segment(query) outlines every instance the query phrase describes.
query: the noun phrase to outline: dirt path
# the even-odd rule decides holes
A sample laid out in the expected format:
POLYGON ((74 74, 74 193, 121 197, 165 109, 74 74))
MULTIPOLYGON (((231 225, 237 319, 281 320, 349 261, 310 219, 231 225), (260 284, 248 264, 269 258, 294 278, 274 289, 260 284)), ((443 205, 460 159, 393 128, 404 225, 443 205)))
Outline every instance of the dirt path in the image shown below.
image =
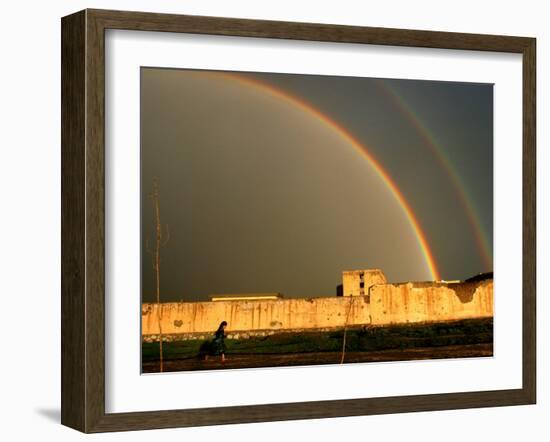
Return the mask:
MULTIPOLYGON (((282 354, 266 354, 262 355, 256 354, 228 354, 225 363, 221 363, 219 358, 210 358, 206 361, 195 358, 164 361, 164 368, 166 372, 183 371, 268 367, 306 365, 331 364, 339 364, 341 356, 341 352, 319 352, 317 353, 282 354)), ((493 355, 493 344, 476 344, 468 345, 422 348, 416 348, 401 350, 390 350, 367 352, 347 352, 345 362, 349 363, 360 362, 379 362, 413 360, 475 357, 485 357, 493 355)), ((148 362, 143 364, 143 373, 153 373, 158 372, 158 362, 148 362)))

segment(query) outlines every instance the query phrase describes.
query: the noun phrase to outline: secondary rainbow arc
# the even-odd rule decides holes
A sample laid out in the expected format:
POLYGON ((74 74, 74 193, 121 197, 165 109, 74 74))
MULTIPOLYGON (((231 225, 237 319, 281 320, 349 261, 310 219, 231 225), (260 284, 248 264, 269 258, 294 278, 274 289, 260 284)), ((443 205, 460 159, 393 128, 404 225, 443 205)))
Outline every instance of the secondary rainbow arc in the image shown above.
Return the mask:
POLYGON ((412 229, 432 278, 435 280, 440 280, 440 274, 431 249, 429 246, 426 235, 422 229, 419 222, 410 205, 405 199, 402 193, 395 182, 370 151, 366 145, 358 140, 351 132, 333 119, 319 110, 309 103, 302 99, 292 95, 270 84, 261 81, 255 78, 247 77, 234 72, 214 72, 210 71, 209 74, 219 76, 256 87, 275 98, 283 100, 292 105, 313 116, 340 135, 343 139, 358 151, 370 164, 389 189, 403 211, 409 224, 412 229))
POLYGON ((453 186, 470 224, 476 241, 477 247, 487 270, 492 270, 492 254, 488 239, 480 220, 477 214, 472 200, 469 196, 461 179, 442 149, 432 133, 422 122, 404 98, 397 91, 384 81, 381 81, 382 88, 386 93, 398 109, 415 129, 425 144, 445 171, 453 186))

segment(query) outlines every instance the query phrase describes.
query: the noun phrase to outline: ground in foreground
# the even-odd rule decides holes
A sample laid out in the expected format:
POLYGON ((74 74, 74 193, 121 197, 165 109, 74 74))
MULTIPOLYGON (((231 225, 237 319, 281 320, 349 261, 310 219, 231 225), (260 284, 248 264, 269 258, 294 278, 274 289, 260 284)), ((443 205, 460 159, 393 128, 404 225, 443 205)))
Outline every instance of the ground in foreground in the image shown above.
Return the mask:
MULTIPOLYGON (((218 358, 210 358, 206 361, 195 358, 168 360, 164 362, 164 372, 207 370, 270 367, 330 364, 340 364, 341 352, 315 352, 315 353, 248 355, 228 355, 225 362, 221 362, 218 358)), ((345 363, 403 361, 412 360, 481 357, 493 356, 493 344, 475 344, 429 348, 417 348, 401 350, 387 350, 368 352, 347 352, 345 356, 345 363)), ((158 361, 143 362, 143 373, 159 373, 159 365, 158 361)))
MULTIPOLYGON (((349 329, 346 334, 346 341, 344 363, 368 362, 382 362, 410 360, 485 357, 493 356, 493 321, 489 318, 430 324, 415 324, 380 327, 361 327, 349 329)), ((163 343, 164 363, 164 371, 184 371, 310 365, 327 364, 337 364, 341 362, 344 330, 320 332, 289 332, 238 340, 227 339, 226 361, 222 363, 219 357, 211 357, 207 360, 198 357, 199 349, 205 340, 194 340, 167 342, 163 343)), ((152 373, 159 372, 159 343, 144 343, 142 345, 142 373, 152 373)))

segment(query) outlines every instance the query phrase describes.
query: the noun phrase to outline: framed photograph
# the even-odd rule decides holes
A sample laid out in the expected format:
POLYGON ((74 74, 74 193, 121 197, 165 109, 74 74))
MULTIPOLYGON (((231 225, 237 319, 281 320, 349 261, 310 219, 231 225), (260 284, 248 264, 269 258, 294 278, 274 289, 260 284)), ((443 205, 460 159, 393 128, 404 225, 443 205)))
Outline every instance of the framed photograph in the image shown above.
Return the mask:
POLYGON ((535 42, 533 38, 85 9, 62 20, 62 423, 85 433, 528 404, 536 401, 535 244, 535 42))

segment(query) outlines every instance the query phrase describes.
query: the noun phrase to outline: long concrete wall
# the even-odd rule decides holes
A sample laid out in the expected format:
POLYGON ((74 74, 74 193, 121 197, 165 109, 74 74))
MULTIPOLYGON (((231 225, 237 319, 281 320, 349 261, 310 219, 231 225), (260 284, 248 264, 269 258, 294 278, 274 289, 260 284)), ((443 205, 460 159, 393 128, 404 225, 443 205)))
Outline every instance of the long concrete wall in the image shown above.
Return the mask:
MULTIPOLYGON (((376 325, 423 322, 432 322, 472 318, 491 317, 493 313, 493 280, 487 280, 479 282, 445 283, 432 282, 422 283, 378 284, 370 287, 368 296, 350 297, 328 297, 304 299, 287 299, 271 300, 164 303, 160 304, 163 334, 211 333, 224 320, 228 322, 227 332, 269 330, 267 331, 341 327, 345 325, 376 325)), ((157 304, 142 305, 142 335, 158 335, 157 304)))
MULTIPOLYGON (((228 322, 227 331, 242 330, 284 330, 310 328, 322 328, 344 326, 347 316, 349 325, 367 324, 370 322, 369 305, 364 298, 322 297, 323 298, 266 300, 260 301, 233 301, 164 303, 160 304, 162 318, 162 332, 168 334, 210 332, 216 329, 223 320, 228 322)), ((142 311, 142 335, 158 334, 157 304, 143 304, 142 311)))

